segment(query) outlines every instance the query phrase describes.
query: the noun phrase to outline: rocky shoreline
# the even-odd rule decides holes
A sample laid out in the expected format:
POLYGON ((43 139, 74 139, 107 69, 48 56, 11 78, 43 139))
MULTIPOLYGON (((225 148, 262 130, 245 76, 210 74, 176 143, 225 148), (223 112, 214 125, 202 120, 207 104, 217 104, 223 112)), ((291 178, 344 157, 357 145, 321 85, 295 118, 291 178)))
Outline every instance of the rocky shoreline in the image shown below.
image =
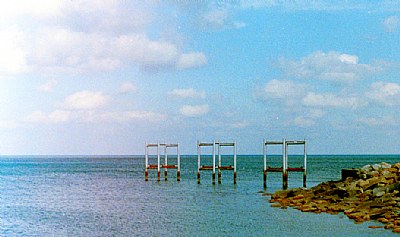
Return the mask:
POLYGON ((382 164, 367 165, 359 169, 353 170, 351 177, 344 177, 344 180, 324 182, 310 189, 299 188, 287 190, 278 191, 273 194, 262 194, 265 195, 271 195, 270 206, 283 208, 292 207, 304 212, 310 212, 319 213, 324 212, 334 214, 341 212, 356 223, 360 223, 370 220, 375 220, 383 224, 370 225, 369 228, 384 228, 392 231, 395 233, 400 233, 400 162, 392 165, 383 162, 382 164))

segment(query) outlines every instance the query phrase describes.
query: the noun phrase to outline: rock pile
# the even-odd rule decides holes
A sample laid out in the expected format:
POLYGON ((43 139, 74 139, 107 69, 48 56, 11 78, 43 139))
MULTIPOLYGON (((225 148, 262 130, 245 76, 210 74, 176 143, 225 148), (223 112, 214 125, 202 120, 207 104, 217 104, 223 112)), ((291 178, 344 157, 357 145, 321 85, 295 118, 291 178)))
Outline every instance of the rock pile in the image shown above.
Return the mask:
POLYGON ((342 212, 357 223, 361 223, 368 220, 377 220, 385 225, 370 226, 370 228, 381 228, 390 229, 394 232, 400 233, 400 163, 392 165, 384 163, 373 165, 367 165, 357 170, 356 177, 347 177, 346 180, 324 182, 312 188, 308 189, 299 188, 290 190, 278 191, 271 196, 271 206, 284 208, 291 207, 295 208, 303 212, 310 212, 319 213, 324 212, 332 214, 336 214, 342 212))

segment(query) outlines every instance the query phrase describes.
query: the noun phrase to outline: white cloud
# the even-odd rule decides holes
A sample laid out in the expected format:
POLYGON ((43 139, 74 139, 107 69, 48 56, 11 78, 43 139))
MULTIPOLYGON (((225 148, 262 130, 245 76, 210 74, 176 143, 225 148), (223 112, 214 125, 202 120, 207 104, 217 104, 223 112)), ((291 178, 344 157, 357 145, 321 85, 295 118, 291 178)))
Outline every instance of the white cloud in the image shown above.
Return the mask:
POLYGON ((200 98, 204 99, 206 95, 205 92, 206 91, 196 91, 196 90, 192 88, 189 88, 185 89, 175 89, 171 91, 168 93, 169 95, 181 98, 200 98))
POLYGON ((311 110, 307 112, 309 117, 314 118, 318 118, 323 117, 326 113, 325 111, 318 109, 311 109, 311 110))
POLYGON ((131 110, 133 111, 113 112, 109 112, 97 115, 98 120, 105 122, 132 122, 136 121, 145 122, 162 122, 167 120, 168 116, 165 114, 161 113, 157 113, 149 111, 137 110, 131 110))
POLYGON ((25 52, 22 47, 24 43, 24 34, 16 30, 5 30, 0 32, 0 75, 5 75, 22 73, 28 70, 25 58, 25 52))
POLYGON ((292 82, 293 81, 279 80, 273 79, 266 84, 264 88, 265 96, 268 97, 272 98, 281 99, 286 98, 291 96, 296 97, 298 97, 303 95, 305 91, 305 85, 292 82))
POLYGON ((133 111, 111 112, 104 112, 81 110, 56 110, 48 113, 41 111, 35 111, 30 114, 24 118, 24 122, 32 123, 53 124, 58 124, 70 122, 76 122, 97 123, 108 122, 106 123, 123 122, 132 122, 136 121, 147 122, 151 122, 153 123, 165 121, 167 120, 167 115, 162 113, 156 113, 149 111, 133 111))
POLYGON ((16 0, 14 1, 1 1, 0 6, 0 14, 2 18, 9 18, 28 15, 38 17, 47 17, 59 15, 61 14, 61 10, 64 1, 54 0, 39 0, 35 1, 25 0, 16 0))
POLYGON ((189 69, 203 66, 207 64, 207 59, 203 52, 181 53, 177 45, 163 40, 151 40, 146 35, 134 33, 126 35, 112 36, 99 33, 93 33, 77 32, 65 29, 51 28, 40 30, 33 38, 33 42, 28 51, 29 53, 27 59, 30 65, 34 66, 38 70, 58 71, 75 73, 91 71, 106 71, 119 69, 133 64, 147 70, 155 70, 167 68, 189 69))
POLYGON ((125 82, 121 84, 119 88, 119 93, 125 94, 128 93, 136 92, 137 91, 137 87, 133 84, 130 82, 125 82))
POLYGON ((33 112, 24 119, 24 121, 32 123, 61 123, 68 122, 72 118, 72 114, 71 111, 63 110, 56 110, 52 112, 47 114, 47 113, 40 111, 35 111, 33 112))
POLYGON ((71 116, 71 111, 63 110, 56 110, 54 111, 48 115, 48 119, 53 123, 60 123, 69 121, 71 116))
POLYGON ((145 31, 145 28, 152 22, 154 17, 153 14, 149 8, 147 2, 143 1, 128 1, 124 2, 112 0, 103 0, 97 1, 65 1, 63 9, 66 23, 69 27, 78 31, 93 32, 91 31, 101 32, 105 32, 113 34, 118 34, 135 31, 145 31), (79 24, 77 24, 75 19, 79 19, 79 24))
POLYGON ((366 96, 372 100, 384 105, 390 105, 388 106, 399 105, 400 103, 400 85, 396 83, 392 83, 376 82, 377 83, 373 83, 370 87, 370 91, 366 92, 366 96))
POLYGON ((57 80, 53 79, 48 80, 46 83, 45 83, 41 85, 37 88, 40 91, 45 92, 49 92, 53 91, 53 89, 57 84, 58 83, 57 80))
POLYGON ((160 41, 153 41, 147 38, 147 36, 138 34, 124 35, 117 37, 111 37, 104 35, 93 33, 76 32, 64 29, 48 29, 41 32, 36 38, 35 44, 33 45, 34 49, 29 58, 31 63, 36 65, 40 68, 55 69, 63 68, 68 71, 73 70, 83 71, 100 70, 114 70, 130 63, 135 63, 142 67, 159 67, 173 65, 176 63, 179 55, 177 47, 171 43, 160 41))
POLYGON ((127 111, 123 113, 123 117, 127 119, 128 120, 140 120, 147 121, 158 122, 167 120, 167 115, 160 113, 156 113, 148 111, 127 111))
POLYGON ((340 54, 339 56, 339 60, 343 63, 350 64, 358 64, 358 57, 355 55, 344 54, 340 54))
POLYGON ((35 123, 44 123, 48 122, 48 119, 47 114, 41 111, 34 111, 25 118, 25 121, 35 123))
POLYGON ((320 94, 312 92, 310 92, 302 99, 302 103, 306 106, 313 107, 329 107, 344 108, 348 108, 355 109, 367 105, 367 102, 360 98, 353 96, 346 97, 337 95, 330 93, 320 94))
POLYGON ((177 63, 177 67, 178 69, 182 69, 197 68, 208 64, 207 59, 203 52, 193 52, 193 53, 181 54, 179 58, 177 63))
POLYGON ((259 92, 262 97, 267 100, 270 99, 275 99, 282 100, 287 104, 292 104, 301 99, 307 92, 307 86, 303 84, 297 83, 291 82, 293 81, 283 80, 279 80, 273 79, 266 84, 261 92, 259 92))
POLYGON ((317 119, 318 119, 324 116, 326 113, 325 111, 318 109, 311 109, 306 111, 305 111, 303 115, 297 116, 295 118, 293 121, 293 122, 296 126, 305 127, 310 127, 316 124, 317 119))
POLYGON ((72 94, 65 98, 64 105, 66 108, 80 110, 87 110, 96 109, 104 106, 108 103, 110 99, 109 96, 105 95, 101 92, 89 91, 82 91, 72 94))
POLYGON ((293 121, 296 126, 305 127, 310 127, 316 124, 316 121, 315 123, 314 119, 307 117, 303 116, 299 116, 295 118, 294 121, 293 121))
POLYGON ((225 24, 229 17, 229 15, 227 9, 215 8, 214 8, 209 11, 205 13, 202 17, 202 19, 206 25, 206 26, 218 29, 224 27, 225 24))
POLYGON ((243 121, 239 122, 235 122, 231 124, 231 127, 235 129, 241 129, 245 128, 249 126, 249 123, 246 121, 243 121))
POLYGON ((399 17, 395 16, 391 16, 387 18, 386 18, 383 23, 384 27, 387 32, 394 32, 399 28, 400 24, 400 22, 399 17))
POLYGON ((319 51, 317 51, 297 61, 282 59, 279 60, 278 65, 284 72, 290 76, 307 79, 317 79, 337 82, 346 83, 351 83, 362 78, 369 76, 372 74, 377 73, 383 70, 383 65, 361 64, 358 61, 358 57, 355 55, 344 54, 336 52, 330 52, 326 53, 319 51))
POLYGON ((395 125, 396 123, 396 121, 394 117, 390 116, 385 116, 383 117, 365 117, 358 119, 358 121, 369 126, 384 126, 395 125))
POLYGON ((186 105, 181 107, 180 109, 180 113, 185 116, 190 117, 199 117, 209 113, 209 106, 206 104, 202 105, 198 105, 196 106, 186 105))
POLYGON ((4 130, 13 129, 17 128, 19 125, 20 124, 16 121, 12 120, 0 120, 0 129, 4 130))
POLYGON ((217 4, 209 4, 207 11, 203 12, 200 16, 200 20, 201 24, 205 30, 213 30, 234 29, 239 29, 247 26, 245 22, 233 19, 233 15, 237 8, 232 4, 228 2, 222 2, 217 4))
POLYGON ((189 69, 207 64, 207 60, 203 52, 185 52, 179 44, 162 37, 151 37, 147 34, 150 23, 155 22, 153 18, 158 17, 157 20, 162 21, 163 16, 156 16, 155 9, 158 3, 142 2, 130 2, 124 3, 117 1, 74 1, 40 0, 36 2, 24 0, 18 0, 11 3, 0 2, 0 26, 4 25, 4 30, 0 32, 0 74, 16 74, 29 70, 42 73, 79 73, 97 71, 111 71, 134 65, 146 70, 175 69, 189 69))

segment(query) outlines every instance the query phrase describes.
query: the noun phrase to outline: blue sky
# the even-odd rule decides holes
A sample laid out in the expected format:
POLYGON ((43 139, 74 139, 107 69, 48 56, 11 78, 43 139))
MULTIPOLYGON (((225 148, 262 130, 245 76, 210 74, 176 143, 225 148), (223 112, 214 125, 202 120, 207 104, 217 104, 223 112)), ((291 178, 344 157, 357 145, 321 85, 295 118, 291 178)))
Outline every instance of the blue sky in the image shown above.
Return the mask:
POLYGON ((35 1, 21 0, 0 3, 0 154, 17 155, 92 154, 144 154, 144 142, 159 142, 180 143, 183 154, 195 154, 197 141, 237 141, 239 154, 262 154, 262 139, 308 139, 309 154, 350 154, 369 153, 398 154, 400 150, 400 119, 398 115, 400 107, 400 5, 394 1, 283 1, 273 0, 267 1, 61 1, 49 0, 35 1))

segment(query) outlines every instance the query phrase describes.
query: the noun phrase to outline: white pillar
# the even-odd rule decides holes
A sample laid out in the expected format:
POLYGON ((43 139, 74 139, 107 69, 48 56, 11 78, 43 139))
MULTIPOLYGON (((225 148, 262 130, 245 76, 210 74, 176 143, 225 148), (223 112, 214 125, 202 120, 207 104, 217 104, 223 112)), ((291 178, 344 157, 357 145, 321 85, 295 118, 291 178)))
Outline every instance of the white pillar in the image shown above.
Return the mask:
POLYGON ((201 153, 200 148, 200 143, 198 140, 197 144, 197 148, 198 152, 197 150, 198 156, 198 172, 200 172, 200 151, 201 153))
POLYGON ((145 168, 147 172, 148 164, 148 150, 147 141, 145 144, 145 168))
POLYGON ((263 148, 264 162, 264 172, 267 168, 267 164, 266 155, 267 150, 266 139, 264 139, 263 142, 263 148))
POLYGON ((180 157, 179 142, 177 145, 177 171, 180 172, 180 157))
POLYGON ((237 152, 236 141, 234 141, 234 171, 236 174, 236 164, 237 152))

